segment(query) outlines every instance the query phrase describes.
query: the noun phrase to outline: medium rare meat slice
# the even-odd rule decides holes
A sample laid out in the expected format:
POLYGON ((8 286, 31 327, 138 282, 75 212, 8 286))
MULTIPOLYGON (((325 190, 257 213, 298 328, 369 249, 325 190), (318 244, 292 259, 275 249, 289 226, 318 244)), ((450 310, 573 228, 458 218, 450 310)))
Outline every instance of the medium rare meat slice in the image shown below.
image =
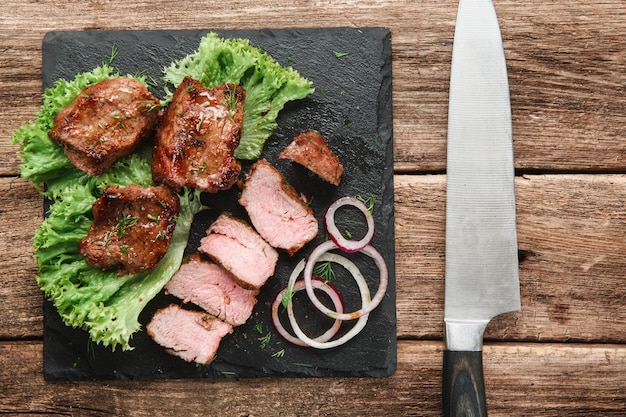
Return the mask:
POLYGON ((172 304, 155 312, 151 320, 147 325, 147 333, 157 343, 165 348, 170 354, 175 355, 189 362, 196 362, 202 364, 212 363, 223 337, 233 331, 232 326, 205 312, 186 310, 177 305, 172 304))
POLYGON ((155 267, 166 253, 176 224, 176 217, 180 212, 179 196, 166 186, 146 187, 132 184, 125 187, 115 185, 106 189, 101 197, 93 205, 94 221, 86 237, 79 242, 79 251, 86 259, 87 263, 96 268, 107 270, 118 270, 118 274, 137 273, 144 272, 155 267))
POLYGON ((101 175, 117 160, 129 154, 145 139, 152 136, 160 119, 160 104, 158 99, 152 95, 144 85, 135 79, 121 77, 102 81, 86 88, 78 95, 74 101, 64 108, 55 116, 53 127, 48 133, 50 138, 62 144, 69 159, 77 168, 91 175, 101 175))
POLYGON ((285 249, 291 256, 317 235, 318 231, 318 223, 311 208, 307 205, 303 197, 290 185, 279 171, 264 159, 255 162, 248 174, 238 202, 244 206, 254 227, 267 242, 274 247, 285 249))
POLYGON ((343 166, 336 155, 330 149, 325 139, 320 133, 313 131, 309 131, 296 136, 293 140, 279 155, 279 158, 289 159, 305 167, 326 181, 334 185, 339 186, 343 172, 343 166))
POLYGON ((230 273, 239 284, 245 288, 255 290, 260 288, 274 272, 278 257, 277 251, 261 238, 257 232, 244 222, 227 214, 221 214, 211 225, 207 231, 207 236, 201 239, 200 251, 208 256, 230 273))
POLYGON ((175 296, 186 302, 191 302, 207 311, 207 312, 232 325, 237 326, 245 323, 252 313, 253 308, 256 303, 256 291, 245 289, 238 284, 225 269, 211 261, 204 259, 198 254, 194 254, 180 268, 165 287, 166 292, 175 296))
POLYGON ((211 88, 205 88, 196 80, 186 77, 176 89, 156 135, 156 140, 153 150, 152 172, 155 182, 167 184, 178 191, 184 186, 194 187, 210 193, 230 188, 236 181, 241 171, 241 166, 234 156, 234 152, 240 141, 243 124, 243 105, 245 98, 245 90, 233 84, 226 84, 211 88))

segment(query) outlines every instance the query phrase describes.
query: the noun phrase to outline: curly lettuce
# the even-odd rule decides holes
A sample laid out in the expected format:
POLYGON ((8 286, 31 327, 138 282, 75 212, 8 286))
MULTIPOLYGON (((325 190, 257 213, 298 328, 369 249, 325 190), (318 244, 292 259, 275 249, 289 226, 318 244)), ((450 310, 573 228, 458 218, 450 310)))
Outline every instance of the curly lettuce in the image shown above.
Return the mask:
MULTIPOLYGON (((46 217, 35 234, 33 241, 37 266, 36 281, 47 297, 54 305, 67 326, 84 329, 93 341, 114 349, 131 350, 131 336, 140 329, 139 315, 149 301, 157 295, 180 266, 194 215, 204 208, 200 201, 199 190, 184 189, 180 196, 181 210, 168 251, 160 263, 153 270, 139 274, 119 276, 114 272, 105 272, 89 266, 78 250, 78 243, 87 233, 93 221, 92 206, 104 189, 113 184, 126 185, 133 183, 145 186, 154 185, 151 177, 150 149, 146 147, 117 162, 105 173, 99 176, 90 176, 74 167, 65 154, 61 146, 49 138, 47 132, 52 126, 54 117, 60 109, 71 103, 84 88, 100 81, 121 76, 109 64, 103 64, 93 70, 78 75, 71 81, 59 80, 44 92, 42 107, 35 120, 23 124, 12 136, 13 143, 20 143, 22 162, 20 167, 22 177, 28 179, 51 202, 46 217)), ((146 79, 135 77, 144 83, 146 79)))
POLYGON ((314 92, 311 82, 290 67, 283 67, 266 53, 250 45, 247 39, 222 39, 215 33, 209 33, 201 39, 198 50, 164 69, 164 81, 177 87, 186 75, 199 81, 206 87, 212 87, 225 83, 233 83, 242 86, 246 91, 246 99, 244 105, 244 123, 241 141, 235 152, 237 159, 254 160, 260 157, 265 142, 277 126, 276 118, 287 102, 304 98, 314 92))

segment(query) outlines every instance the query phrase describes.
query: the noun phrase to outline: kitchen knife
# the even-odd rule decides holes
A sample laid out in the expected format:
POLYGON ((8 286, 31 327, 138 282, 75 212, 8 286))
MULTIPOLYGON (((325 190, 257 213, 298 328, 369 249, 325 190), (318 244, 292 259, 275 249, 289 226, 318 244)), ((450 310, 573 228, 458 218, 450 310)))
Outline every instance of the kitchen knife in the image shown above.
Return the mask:
POLYGON ((454 38, 449 97, 447 166, 445 284, 445 346, 443 362, 443 403, 445 416, 487 416, 482 363, 483 333, 490 320, 499 314, 520 309, 514 186, 514 172, 511 113, 507 72, 501 35, 494 7, 490 0, 460 0, 454 38))

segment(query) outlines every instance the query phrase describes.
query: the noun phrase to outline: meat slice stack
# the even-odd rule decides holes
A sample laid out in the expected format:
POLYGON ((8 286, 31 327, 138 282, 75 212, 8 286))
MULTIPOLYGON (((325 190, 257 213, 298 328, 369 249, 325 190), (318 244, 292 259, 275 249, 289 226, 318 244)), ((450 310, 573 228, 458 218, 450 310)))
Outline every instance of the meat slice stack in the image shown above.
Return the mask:
POLYGON ((215 352, 189 343, 204 343, 217 350, 222 337, 229 333, 224 330, 228 328, 215 323, 220 322, 231 328, 244 324, 252 314, 258 290, 274 272, 278 257, 277 251, 261 238, 256 231, 244 222, 227 214, 221 214, 210 226, 205 237, 201 241, 198 253, 191 256, 181 267, 165 287, 166 292, 179 298, 185 303, 190 302, 201 308, 203 312, 189 311, 173 305, 157 311, 148 326, 149 335, 159 344, 165 347, 169 352, 186 360, 206 364, 210 363, 215 352), (201 325, 186 324, 178 329, 176 320, 168 320, 175 315, 186 323, 195 322, 201 325), (193 331, 199 335, 187 334, 193 331))
POLYGON ((285 250, 291 256, 318 234, 318 223, 311 208, 307 205, 305 200, 285 179, 281 173, 268 162, 262 159, 256 162, 248 173, 244 187, 238 202, 245 208, 253 225, 258 232, 271 246, 285 250))
POLYGON ((234 326, 238 326, 244 324, 252 313, 253 308, 256 303, 256 291, 246 289, 237 284, 228 272, 218 265, 198 254, 193 254, 181 267, 168 283, 165 288, 166 292, 181 299, 186 303, 190 302, 202 308, 212 315, 234 326))
POLYGON ((229 272, 238 283, 246 288, 258 290, 274 272, 275 266, 278 260, 278 252, 272 247, 247 224, 241 220, 226 214, 222 214, 211 225, 207 231, 207 236, 202 239, 199 251, 207 255, 229 272))

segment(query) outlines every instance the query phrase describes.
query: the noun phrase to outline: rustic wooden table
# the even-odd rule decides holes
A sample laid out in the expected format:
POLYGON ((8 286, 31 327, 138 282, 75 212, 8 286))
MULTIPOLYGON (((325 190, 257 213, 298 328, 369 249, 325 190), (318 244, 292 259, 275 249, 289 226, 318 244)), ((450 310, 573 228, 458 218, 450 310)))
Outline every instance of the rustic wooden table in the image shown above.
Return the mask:
MULTIPOLYGON (((449 70, 456 11, 455 1, 322 1, 296 0, 197 2, 78 0, 64 1, 4 0, 0 28, 0 195, 5 196, 0 209, 0 299, 0 415, 133 416, 189 415, 234 416, 440 416, 442 345, 446 115, 449 70), (19 178, 19 148, 10 141, 11 133, 35 114, 41 103, 41 41, 49 30, 118 29, 214 29, 316 26, 386 26, 392 31, 395 170, 398 368, 393 377, 381 378, 193 380, 50 383, 43 379, 43 297, 36 284, 30 239, 42 218, 42 199, 29 183, 19 178)), ((487 399, 491 416, 533 415, 538 416, 622 416, 626 411, 626 183, 626 8, 623 0, 528 1, 496 0, 509 70, 515 143, 518 223, 522 311, 497 317, 487 329, 484 354, 487 399)))

